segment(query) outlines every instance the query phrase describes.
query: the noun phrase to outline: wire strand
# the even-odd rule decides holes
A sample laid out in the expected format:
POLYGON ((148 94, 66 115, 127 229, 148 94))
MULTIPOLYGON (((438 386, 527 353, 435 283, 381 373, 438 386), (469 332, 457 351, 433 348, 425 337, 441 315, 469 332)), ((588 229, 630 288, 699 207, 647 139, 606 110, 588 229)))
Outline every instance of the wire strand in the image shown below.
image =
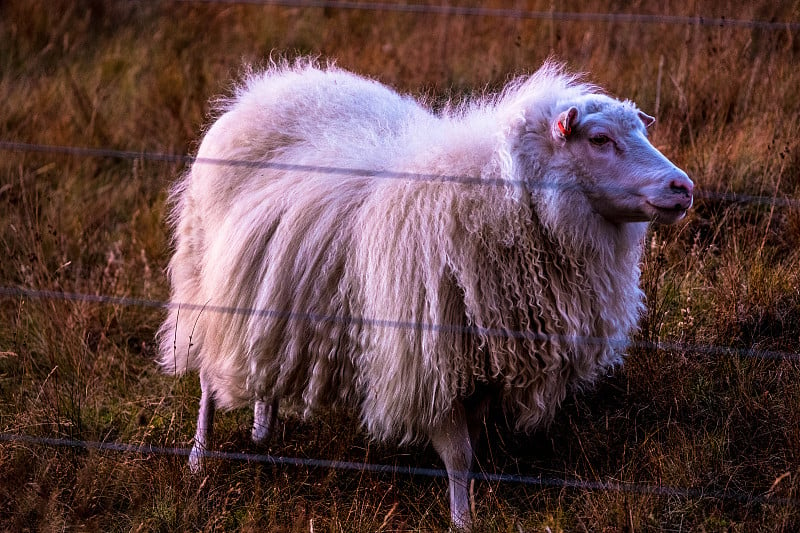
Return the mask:
POLYGON ((792 22, 735 19, 724 17, 687 16, 626 13, 600 13, 537 11, 469 6, 433 5, 414 3, 406 4, 375 2, 362 2, 319 0, 175 0, 184 3, 231 4, 273 6, 300 8, 317 8, 440 15, 527 20, 539 20, 569 22, 620 23, 633 24, 659 24, 710 27, 797 31, 800 27, 800 23, 792 22))
MULTIPOLYGON (((761 495, 725 490, 686 488, 615 481, 568 479, 540 476, 479 472, 469 472, 469 478, 481 481, 584 490, 616 492, 693 499, 709 498, 736 502, 744 504, 765 504, 789 506, 800 506, 800 499, 772 497, 769 493, 761 495)), ((200 452, 204 458, 220 460, 293 467, 321 468, 325 469, 440 478, 448 478, 446 470, 442 469, 309 458, 301 458, 239 452, 229 452, 204 450, 200 452)), ((0 442, 21 443, 40 446, 69 448, 149 455, 174 456, 188 456, 191 452, 188 448, 166 447, 147 444, 134 444, 115 442, 104 442, 30 436, 22 434, 0 433, 0 442)))
MULTIPOLYGON (((175 0, 187 3, 248 4, 309 8, 323 8, 456 16, 485 17, 575 22, 678 25, 794 32, 800 30, 800 23, 644 14, 548 12, 461 6, 303 0, 175 0)), ((254 167, 339 175, 371 176, 382 178, 454 181, 466 184, 494 185, 509 184, 500 180, 481 180, 476 178, 300 165, 207 159, 178 154, 127 151, 102 148, 60 146, 0 141, 0 150, 128 160, 143 160, 175 164, 209 164, 254 167)), ((476 472, 469 477, 482 481, 594 491, 603 491, 693 499, 714 499, 747 504, 799 506, 800 500, 736 491, 677 487, 606 480, 561 479, 553 477, 476 472)), ((478 334, 524 336, 537 335, 530 332, 510 332, 432 324, 428 325, 363 318, 324 316, 275 310, 240 309, 168 302, 146 299, 4 287, 0 287, 0 297, 22 297, 161 309, 173 307, 200 308, 213 312, 259 314, 296 320, 323 320, 354 321, 378 327, 422 328, 478 334)), ((203 456, 212 459, 291 467, 318 468, 386 474, 447 478, 447 471, 440 469, 247 453, 212 451, 203 451, 203 456)), ((189 456, 190 450, 178 447, 51 438, 0 432, 0 442, 132 454, 171 456, 189 456)), ((653 343, 640 341, 624 342, 636 348, 701 353, 711 355, 731 354, 740 356, 799 361, 800 357, 797 353, 706 345, 692 345, 670 341, 653 343)), ((695 195, 701 199, 736 204, 758 204, 792 207, 800 207, 800 200, 699 190, 695 195)), ((609 340, 586 337, 585 342, 605 342, 609 340)))
POLYGON ((608 338, 588 336, 572 336, 469 326, 434 324, 360 317, 325 315, 273 309, 236 308, 186 302, 180 303, 138 298, 122 297, 31 289, 3 286, 0 290, 0 297, 25 297, 38 299, 70 301, 126 306, 166 309, 172 308, 198 310, 209 312, 258 316, 297 321, 324 322, 335 322, 380 328, 409 329, 494 337, 520 338, 543 341, 569 342, 584 343, 590 345, 609 345, 618 349, 633 348, 645 350, 657 350, 680 353, 696 353, 715 356, 730 355, 742 357, 800 362, 800 353, 752 348, 739 348, 724 346, 690 344, 677 341, 660 341, 656 342, 631 340, 624 338, 608 338))
MULTIPOLYGON (((554 182, 545 182, 532 184, 522 180, 489 179, 466 176, 431 174, 386 170, 291 164, 285 163, 197 157, 183 154, 122 150, 103 148, 40 144, 0 140, 0 151, 47 154, 91 158, 104 158, 136 161, 141 160, 173 164, 203 164, 314 173, 326 175, 339 176, 368 177, 378 179, 398 179, 402 180, 456 183, 472 186, 490 186, 535 187, 541 189, 556 189, 563 186, 554 182)), ((714 202, 744 205, 752 204, 791 208, 800 208, 800 199, 750 195, 729 192, 701 191, 695 190, 695 197, 714 202)))

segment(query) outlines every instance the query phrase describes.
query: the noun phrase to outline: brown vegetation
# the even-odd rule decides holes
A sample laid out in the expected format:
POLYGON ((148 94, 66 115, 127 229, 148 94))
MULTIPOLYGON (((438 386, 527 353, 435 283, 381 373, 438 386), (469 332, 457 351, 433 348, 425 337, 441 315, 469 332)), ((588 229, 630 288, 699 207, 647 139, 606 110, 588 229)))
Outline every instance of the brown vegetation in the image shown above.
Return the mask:
MULTIPOLYGON (((500 418, 487 424, 488 442, 479 459, 482 470, 582 481, 608 481, 681 489, 669 494, 476 481, 474 488, 478 528, 495 531, 658 531, 795 531, 800 525, 800 371, 798 358, 757 356, 758 352, 800 353, 800 33, 793 28, 587 21, 405 13, 333 8, 298 8, 205 2, 50 1, 0 3, 0 141, 191 154, 207 121, 210 99, 227 92, 246 64, 263 64, 272 55, 317 54, 426 99, 433 104, 500 87, 512 75, 531 71, 552 54, 618 96, 630 98, 658 118, 653 143, 691 175, 698 187, 697 205, 684 224, 652 231, 642 277, 649 301, 641 332, 624 366, 599 386, 567 404, 550 428, 529 436, 513 435, 500 418), (651 342, 664 342, 670 349, 653 350, 651 342), (770 201, 744 201, 754 195, 770 201)), ((0 527, 9 530, 168 531, 191 530, 347 531, 442 530, 449 523, 444 479, 212 460, 203 478, 191 477, 184 456, 149 455, 2 440, 0 444, 0 527)), ((176 379, 157 373, 153 335, 164 313, 158 308, 0 294, 0 433, 7 435, 187 447, 192 435, 199 391, 196 378, 176 379)), ((163 300, 168 294, 163 271, 169 252, 164 219, 166 190, 182 167, 150 160, 73 156, 2 149, 0 163, 0 286, 163 300)), ((262 449, 249 444, 250 414, 243 410, 219 416, 215 449, 325 459, 440 468, 434 452, 423 447, 399 448, 369 442, 345 413, 325 413, 308 421, 286 409, 273 439, 262 449)), ((659 14, 800 22, 797 3, 753 2, 614 2, 597 0, 560 5, 555 11, 659 14)), ((550 12, 552 3, 541 1, 491 2, 484 6, 550 12)))

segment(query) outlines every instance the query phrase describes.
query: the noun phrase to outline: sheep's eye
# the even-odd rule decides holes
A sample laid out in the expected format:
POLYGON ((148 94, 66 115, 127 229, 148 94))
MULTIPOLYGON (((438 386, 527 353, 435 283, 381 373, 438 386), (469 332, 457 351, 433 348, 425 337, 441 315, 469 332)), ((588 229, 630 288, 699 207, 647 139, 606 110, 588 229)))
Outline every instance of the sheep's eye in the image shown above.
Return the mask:
POLYGON ((601 134, 589 138, 589 140, 593 145, 598 146, 604 146, 612 140, 608 136, 601 134))

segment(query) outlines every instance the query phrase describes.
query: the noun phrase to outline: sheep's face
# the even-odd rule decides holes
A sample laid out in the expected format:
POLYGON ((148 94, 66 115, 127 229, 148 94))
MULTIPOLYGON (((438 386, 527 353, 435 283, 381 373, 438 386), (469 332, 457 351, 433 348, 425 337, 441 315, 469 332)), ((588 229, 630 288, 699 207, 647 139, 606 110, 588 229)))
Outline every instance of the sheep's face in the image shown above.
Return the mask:
POLYGON ((675 166, 649 142, 646 129, 655 120, 639 110, 630 102, 621 102, 605 96, 593 95, 585 101, 571 105, 559 113, 552 121, 551 134, 555 145, 554 157, 570 170, 576 182, 569 185, 580 190, 594 211, 613 223, 652 221, 670 224, 682 219, 693 202, 693 183, 684 171, 675 166))

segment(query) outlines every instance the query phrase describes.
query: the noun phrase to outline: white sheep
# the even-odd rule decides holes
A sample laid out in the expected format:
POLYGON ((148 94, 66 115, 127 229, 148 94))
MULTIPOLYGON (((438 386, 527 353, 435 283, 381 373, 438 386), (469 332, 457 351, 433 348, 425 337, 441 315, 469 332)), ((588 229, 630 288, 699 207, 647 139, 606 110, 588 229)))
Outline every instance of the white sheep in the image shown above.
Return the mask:
POLYGON ((320 405, 343 404, 358 409, 363 425, 374 438, 432 442, 448 472, 452 524, 458 528, 471 528, 467 488, 475 443, 488 404, 499 401, 521 430, 530 430, 550 417, 569 391, 591 383, 618 362, 643 307, 639 264, 648 221, 674 223, 692 206, 692 181, 648 142, 646 128, 654 121, 630 102, 613 99, 549 62, 533 75, 515 80, 500 94, 449 107, 439 113, 370 79, 305 60, 250 74, 205 135, 192 168, 172 191, 175 253, 169 265, 173 305, 160 331, 160 364, 167 373, 199 372, 203 396, 190 464, 196 471, 210 440, 214 408, 235 408, 255 402, 254 439, 264 439, 275 419, 280 398, 297 403, 310 412, 320 405))

